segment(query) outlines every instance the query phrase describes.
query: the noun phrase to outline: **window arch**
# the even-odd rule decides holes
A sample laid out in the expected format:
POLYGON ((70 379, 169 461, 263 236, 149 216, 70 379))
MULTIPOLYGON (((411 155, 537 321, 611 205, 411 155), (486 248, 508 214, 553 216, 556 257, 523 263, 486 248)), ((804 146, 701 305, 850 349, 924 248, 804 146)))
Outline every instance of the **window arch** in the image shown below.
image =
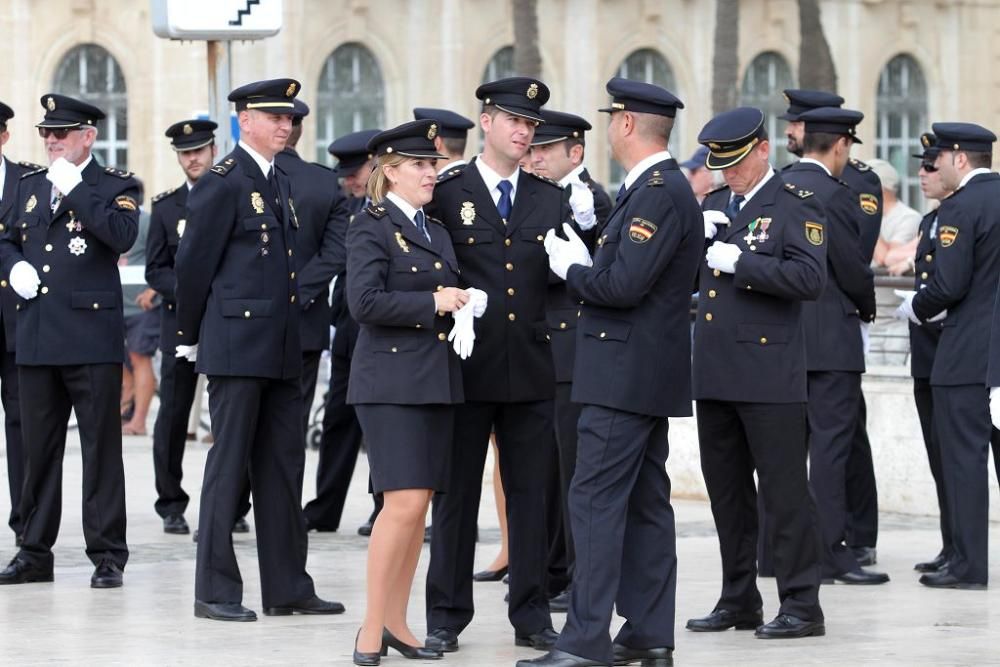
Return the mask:
POLYGON ((876 107, 877 115, 876 156, 891 163, 900 175, 900 199, 906 204, 919 209, 922 201, 917 171, 919 167, 919 162, 909 156, 914 153, 920 153, 919 135, 928 129, 928 97, 926 80, 919 64, 911 55, 899 54, 892 58, 883 69, 879 78, 876 107))
POLYGON ((794 79, 789 65, 783 56, 775 52, 763 52, 755 57, 745 71, 741 87, 740 98, 740 105, 758 108, 765 112, 767 132, 770 138, 770 153, 772 161, 777 164, 786 164, 791 160, 783 139, 787 122, 777 118, 786 111, 786 105, 781 94, 783 90, 794 87, 794 79))
POLYGON ((514 48, 511 46, 504 46, 495 52, 484 69, 481 83, 485 83, 499 79, 514 76, 516 75, 514 67, 514 48))
POLYGON ((87 101, 105 112, 106 118, 97 123, 98 135, 92 151, 103 165, 127 169, 128 155, 127 91, 123 73, 115 58, 104 48, 96 44, 83 44, 73 48, 64 56, 56 70, 53 81, 53 88, 55 92, 87 101))
MULTIPOLYGON (((673 71, 667 60, 657 51, 648 47, 631 52, 620 64, 616 70, 615 76, 651 83, 662 87, 680 96, 679 92, 676 88, 676 79, 673 71)), ((619 164, 609 157, 610 162, 609 171, 609 189, 614 193, 624 181, 625 173, 619 164)), ((680 140, 681 133, 680 126, 680 116, 675 122, 670 141, 669 148, 672 155, 679 160, 683 160, 687 157, 680 154, 681 147, 680 140)))
POLYGON ((335 139, 349 133, 366 129, 385 128, 385 86, 380 66, 371 51, 360 43, 345 43, 336 48, 327 59, 321 72, 317 88, 316 139, 316 158, 318 162, 332 165, 333 161, 326 147, 335 139))

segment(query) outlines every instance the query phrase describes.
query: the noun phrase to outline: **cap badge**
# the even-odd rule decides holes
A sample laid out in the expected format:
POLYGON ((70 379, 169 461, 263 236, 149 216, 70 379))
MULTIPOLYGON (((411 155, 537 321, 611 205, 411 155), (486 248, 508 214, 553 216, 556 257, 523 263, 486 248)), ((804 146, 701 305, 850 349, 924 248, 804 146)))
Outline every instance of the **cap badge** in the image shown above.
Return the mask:
POLYGON ((535 99, 538 94, 538 85, 535 83, 531 83, 528 88, 526 94, 529 99, 535 99))
POLYGON ((427 132, 427 140, 433 140, 437 136, 438 132, 437 125, 435 124, 431 124, 427 132))
POLYGON ((476 215, 475 207, 472 201, 464 201, 460 211, 460 215, 463 225, 468 226, 472 226, 476 215))
POLYGON ((711 150, 717 151, 721 149, 721 147, 718 143, 710 142, 708 145, 711 150))
POLYGON ((193 129, 191 125, 186 123, 182 128, 183 134, 188 135, 192 134, 193 133, 193 129))
POLYGON ((251 193, 251 205, 257 214, 264 214, 264 202, 261 193, 255 191, 251 193))
POLYGON ((925 134, 921 136, 921 142, 924 147, 929 147, 930 143, 929 137, 925 134))
POLYGON ((297 87, 295 82, 291 82, 285 92, 286 97, 292 97, 295 95, 297 87))
POLYGON ((57 108, 56 107, 55 101, 53 97, 49 96, 46 101, 46 107, 49 111, 53 111, 57 108))

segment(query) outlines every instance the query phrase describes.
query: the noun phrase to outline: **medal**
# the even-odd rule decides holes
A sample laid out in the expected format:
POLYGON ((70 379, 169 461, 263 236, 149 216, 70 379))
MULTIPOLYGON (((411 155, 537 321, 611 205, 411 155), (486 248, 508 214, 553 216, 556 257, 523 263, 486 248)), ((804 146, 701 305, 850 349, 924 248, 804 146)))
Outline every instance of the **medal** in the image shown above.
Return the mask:
POLYGON ((473 202, 467 201, 462 203, 462 206, 460 210, 460 216, 462 220, 462 224, 466 226, 472 226, 476 215, 476 213, 473 202))
POLYGON ((86 252, 87 244, 84 238, 77 236, 71 239, 68 245, 69 252, 76 256, 81 256, 86 252))
POLYGON ((769 226, 771 223, 771 218, 760 218, 760 232, 757 238, 758 241, 763 242, 768 240, 769 236, 767 233, 769 226))
POLYGON ((760 217, 750 223, 749 227, 748 232, 742 239, 748 244, 752 243, 756 238, 756 231, 760 223, 760 217))

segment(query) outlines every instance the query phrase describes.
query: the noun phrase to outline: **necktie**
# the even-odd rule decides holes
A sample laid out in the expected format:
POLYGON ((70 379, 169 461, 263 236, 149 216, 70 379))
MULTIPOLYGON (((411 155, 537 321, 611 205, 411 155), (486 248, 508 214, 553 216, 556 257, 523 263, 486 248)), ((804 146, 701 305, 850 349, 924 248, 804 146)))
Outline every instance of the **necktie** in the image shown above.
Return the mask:
POLYGON ((498 211, 505 225, 511 214, 512 206, 511 193, 513 188, 511 183, 507 180, 501 180, 497 186, 501 193, 497 206, 498 211))
POLYGON ((52 195, 50 204, 51 210, 54 213, 58 207, 64 195, 60 192, 53 186, 51 190, 52 195))
POLYGON ((624 182, 619 189, 616 198, 616 203, 621 199, 624 194, 626 190, 626 185, 625 187, 624 182))
POLYGON ((272 166, 268 174, 268 183, 271 188, 275 198, 275 203, 279 210, 281 209, 280 200, 280 193, 276 179, 274 166, 272 166))
POLYGON ((425 216, 423 210, 416 210, 413 221, 415 225, 422 233, 429 242, 431 241, 430 235, 425 220, 425 216))
POLYGON ((745 199, 745 196, 736 194, 732 197, 724 212, 731 221, 734 221, 740 210, 740 206, 745 199))

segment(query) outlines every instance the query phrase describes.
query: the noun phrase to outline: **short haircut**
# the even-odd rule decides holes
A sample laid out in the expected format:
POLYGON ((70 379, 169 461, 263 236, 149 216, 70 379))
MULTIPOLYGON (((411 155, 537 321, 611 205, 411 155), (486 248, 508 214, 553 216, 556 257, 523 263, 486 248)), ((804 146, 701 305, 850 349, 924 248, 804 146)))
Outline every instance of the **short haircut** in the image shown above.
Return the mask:
POLYGON ((492 104, 483 104, 481 112, 486 114, 493 118, 499 113, 500 109, 496 105, 492 104))
POLYGON ((6 121, 4 121, 0 120, 0 133, 8 131, 7 130, 7 125, 6 121))
POLYGON ((844 138, 851 140, 849 136, 841 134, 824 132, 807 132, 804 133, 802 144, 803 152, 808 153, 825 153, 831 150, 839 139, 844 138))
POLYGON ((670 137, 674 124, 674 118, 658 114, 645 113, 639 112, 632 112, 636 122, 636 126, 638 134, 645 139, 650 141, 661 142, 665 147, 669 142, 670 137))
POLYGON ((463 155, 466 149, 467 143, 467 137, 441 137, 444 147, 450 154, 463 155))
POLYGON ((990 169, 992 165, 992 152, 984 152, 964 151, 971 167, 975 169, 982 168, 990 169))
POLYGON ((585 140, 583 136, 578 137, 567 138, 563 143, 565 152, 568 157, 573 148, 578 145, 585 149, 585 140))

